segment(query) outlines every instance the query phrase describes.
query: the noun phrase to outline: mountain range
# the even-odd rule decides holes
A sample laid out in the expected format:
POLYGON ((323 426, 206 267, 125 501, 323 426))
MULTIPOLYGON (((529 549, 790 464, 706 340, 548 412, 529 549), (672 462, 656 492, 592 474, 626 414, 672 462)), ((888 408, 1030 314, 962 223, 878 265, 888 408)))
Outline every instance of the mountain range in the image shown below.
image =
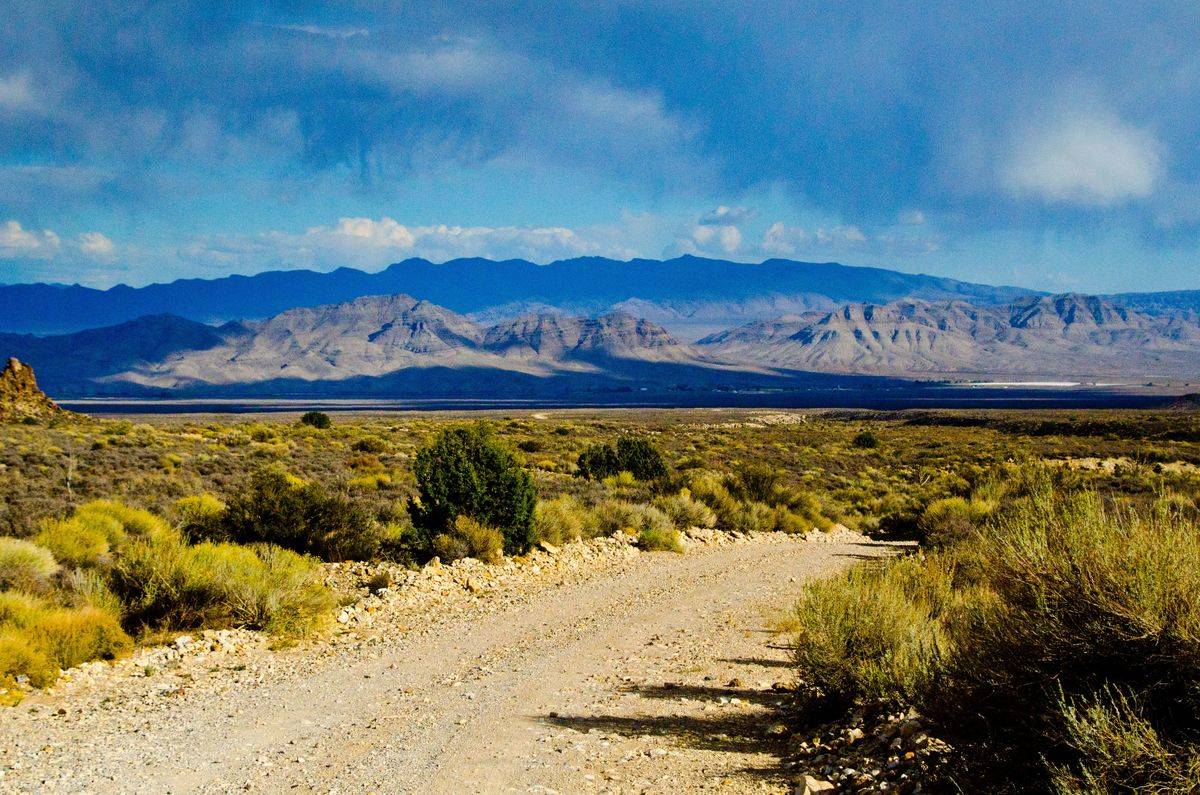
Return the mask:
POLYGON ((918 376, 1085 376, 1195 378, 1200 374, 1200 321, 1194 313, 1154 315, 1093 296, 1067 294, 1052 296, 1032 296, 996 306, 979 306, 960 301, 932 302, 906 299, 886 304, 849 304, 831 312, 813 312, 751 323, 700 339, 696 347, 717 358, 791 369, 918 376))
POLYGON ((828 376, 885 376, 904 379, 956 379, 982 376, 1200 379, 1200 320, 1193 314, 1152 315, 1088 295, 1031 296, 987 308, 960 301, 900 300, 884 304, 850 303, 831 311, 813 311, 750 323, 687 344, 656 324, 621 311, 590 317, 544 311, 485 325, 436 304, 404 295, 368 296, 337 304, 290 309, 264 320, 233 321, 216 326, 170 315, 149 316, 109 327, 51 336, 0 334, 0 351, 34 365, 48 391, 55 395, 434 396, 552 393, 563 397, 616 389, 788 389, 828 382, 828 376))
POLYGON ((16 356, 34 366, 46 390, 57 396, 115 395, 358 396, 556 395, 568 400, 585 393, 618 390, 785 390, 823 384, 860 388, 872 378, 954 380, 985 378, 1200 380, 1200 318, 1188 292, 1120 296, 1054 295, 874 269, 774 260, 758 265, 686 257, 664 262, 580 259, 540 266, 521 261, 458 260, 439 265, 413 259, 374 274, 346 269, 324 274, 301 271, 100 291, 76 286, 16 285, 0 286, 0 356, 16 356), (403 291, 357 294, 372 287, 402 282, 422 284, 457 305, 403 291))
POLYGON ((750 264, 686 256, 664 261, 638 259, 623 261, 594 257, 570 259, 539 265, 523 260, 455 259, 438 265, 422 259, 407 259, 373 274, 345 267, 324 274, 305 270, 272 271, 250 276, 234 275, 216 279, 187 279, 141 287, 115 286, 105 291, 76 285, 30 284, 0 285, 0 332, 55 334, 120 323, 149 315, 170 314, 206 323, 267 318, 292 308, 340 303, 371 295, 414 295, 485 322, 509 318, 548 307, 574 314, 596 314, 611 310, 632 312, 692 339, 734 324, 807 309, 830 309, 846 301, 885 302, 902 298, 998 303, 1031 293, 1020 288, 991 286, 882 269, 776 259, 750 264))

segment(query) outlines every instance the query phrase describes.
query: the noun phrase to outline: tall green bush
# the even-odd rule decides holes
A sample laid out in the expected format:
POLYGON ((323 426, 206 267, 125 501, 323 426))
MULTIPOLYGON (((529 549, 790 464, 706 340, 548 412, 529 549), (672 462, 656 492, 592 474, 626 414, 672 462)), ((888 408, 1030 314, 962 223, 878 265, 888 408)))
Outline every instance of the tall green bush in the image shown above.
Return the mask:
POLYGON ((465 515, 487 526, 499 529, 504 538, 504 551, 510 554, 520 554, 528 550, 533 542, 533 522, 536 499, 530 475, 520 464, 515 454, 497 440, 485 424, 443 430, 432 444, 418 451, 414 466, 420 497, 410 508, 414 526, 421 528, 429 539, 449 531, 458 516, 465 515))

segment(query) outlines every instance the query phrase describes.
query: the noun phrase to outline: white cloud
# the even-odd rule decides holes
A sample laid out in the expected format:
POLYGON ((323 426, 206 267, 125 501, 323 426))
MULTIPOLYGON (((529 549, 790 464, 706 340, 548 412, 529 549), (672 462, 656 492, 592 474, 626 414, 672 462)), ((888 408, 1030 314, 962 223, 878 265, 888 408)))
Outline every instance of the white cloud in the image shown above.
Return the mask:
POLYGON ((724 225, 728 224, 739 225, 751 220, 756 215, 753 211, 743 207, 735 207, 720 205, 700 218, 699 223, 703 225, 724 225))
POLYGON ((667 248, 667 255, 690 254, 700 256, 726 256, 735 254, 740 250, 742 242, 742 233, 736 225, 728 224, 700 223, 693 226, 685 233, 676 239, 673 245, 667 248))
POLYGON ((17 220, 9 220, 0 225, 0 258, 10 259, 17 258, 48 259, 57 254, 61 247, 61 241, 58 235, 50 230, 37 231, 24 229, 17 220))
POLYGON ((1017 137, 1000 174, 1004 186, 1015 195, 1033 197, 1049 202, 1062 202, 1098 206, 1107 206, 1149 196, 1162 173, 1162 147, 1149 131, 1128 125, 1111 114, 1072 112, 1031 127, 1017 137))
POLYGON ((251 236, 227 236, 196 239, 178 252, 183 259, 212 269, 251 272, 277 266, 326 268, 340 266, 372 268, 410 257, 421 257, 436 261, 465 257, 482 257, 499 260, 517 258, 543 262, 586 255, 626 255, 592 236, 565 227, 497 227, 444 225, 408 226, 390 218, 343 217, 333 226, 313 226, 298 234, 274 231, 251 236))
POLYGON ((924 213, 918 209, 911 209, 900 213, 897 219, 898 223, 902 225, 916 226, 925 224, 927 219, 924 213))
POLYGON ((761 246, 765 252, 778 256, 792 256, 805 251, 819 251, 859 249, 868 244, 868 237, 855 225, 839 225, 827 228, 821 227, 811 230, 777 221, 765 231, 761 246))
POLYGON ((8 76, 0 76, 0 110, 19 111, 35 110, 39 104, 28 73, 21 72, 8 76))
POLYGON ((110 261, 115 257, 116 247, 112 240, 100 232, 86 232, 78 236, 77 244, 81 253, 90 258, 103 261, 110 261))
POLYGON ((275 26, 281 30, 339 40, 351 39, 360 36, 368 36, 371 32, 365 28, 343 27, 335 27, 307 24, 287 24, 275 26))

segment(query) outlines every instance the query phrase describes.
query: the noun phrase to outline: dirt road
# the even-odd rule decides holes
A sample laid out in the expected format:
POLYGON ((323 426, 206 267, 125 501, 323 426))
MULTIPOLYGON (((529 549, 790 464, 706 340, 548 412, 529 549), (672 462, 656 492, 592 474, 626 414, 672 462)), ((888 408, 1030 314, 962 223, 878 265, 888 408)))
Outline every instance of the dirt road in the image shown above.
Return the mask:
POLYGON ((209 671, 221 688, 199 686, 129 704, 108 696, 81 709, 67 696, 49 697, 8 712, 0 726, 0 760, 7 766, 0 790, 35 792, 592 792, 785 791, 788 786, 772 752, 771 706, 781 698, 771 685, 791 680, 785 652, 772 646, 764 625, 768 609, 789 599, 804 579, 828 575, 866 556, 887 555, 888 547, 863 541, 816 542, 760 537, 737 544, 700 548, 683 555, 659 553, 474 601, 471 607, 396 618, 376 625, 374 642, 319 656, 307 650, 262 653, 271 663, 209 671))

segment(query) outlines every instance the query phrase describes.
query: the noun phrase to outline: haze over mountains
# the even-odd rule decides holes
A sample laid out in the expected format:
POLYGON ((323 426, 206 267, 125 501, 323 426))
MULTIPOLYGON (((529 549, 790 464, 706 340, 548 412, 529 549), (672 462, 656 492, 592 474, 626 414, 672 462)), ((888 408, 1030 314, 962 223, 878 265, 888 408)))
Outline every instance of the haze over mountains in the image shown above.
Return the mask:
POLYGON ((104 317, 122 322, 60 334, 0 333, 0 356, 16 356, 33 365, 46 389, 54 395, 296 395, 437 396, 548 392, 565 397, 606 390, 792 389, 841 377, 882 376, 905 379, 1070 378, 1200 380, 1200 316, 1189 308, 1192 293, 1144 294, 1124 299, 1068 294, 1056 296, 874 269, 780 261, 751 265, 687 257, 665 262, 580 259, 542 266, 520 261, 461 260, 439 265, 410 260, 373 275, 347 269, 327 274, 288 272, 107 290, 41 285, 0 286, 0 328, 19 330, 98 325, 104 317), (357 296, 362 289, 401 282, 419 283, 457 306, 402 291, 357 296), (124 318, 147 308, 155 313, 124 318))

